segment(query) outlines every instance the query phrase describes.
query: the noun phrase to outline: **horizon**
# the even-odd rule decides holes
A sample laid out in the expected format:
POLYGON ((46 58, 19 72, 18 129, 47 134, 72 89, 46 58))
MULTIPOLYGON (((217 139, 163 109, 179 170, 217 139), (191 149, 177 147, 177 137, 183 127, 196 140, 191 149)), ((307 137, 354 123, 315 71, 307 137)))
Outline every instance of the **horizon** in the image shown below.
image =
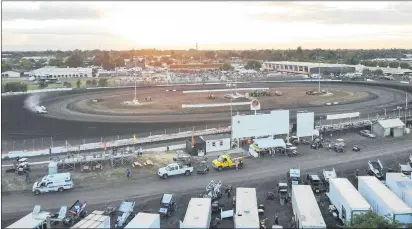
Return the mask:
POLYGON ((412 49, 412 2, 295 2, 268 2, 143 2, 75 2, 76 4, 64 2, 2 2, 2 50, 10 52, 17 51, 78 50, 115 50, 120 51, 136 49, 177 50, 195 49, 197 43, 200 50, 231 50, 235 51, 250 50, 286 50, 301 47, 306 50, 315 49, 402 49, 412 49))

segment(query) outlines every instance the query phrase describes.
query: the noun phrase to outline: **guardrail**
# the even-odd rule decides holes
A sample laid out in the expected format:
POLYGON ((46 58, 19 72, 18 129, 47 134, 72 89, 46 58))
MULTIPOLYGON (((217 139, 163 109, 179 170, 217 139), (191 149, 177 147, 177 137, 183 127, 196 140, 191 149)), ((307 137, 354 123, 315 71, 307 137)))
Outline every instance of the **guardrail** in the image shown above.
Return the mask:
POLYGON ((54 88, 50 89, 44 89, 34 90, 30 90, 23 92, 7 92, 0 94, 3 96, 20 95, 24 94, 39 93, 46 92, 63 91, 70 91, 74 89, 72 88, 54 88))
POLYGON ((76 146, 53 147, 45 149, 30 151, 13 151, 2 153, 2 158, 28 157, 43 155, 56 154, 74 152, 89 150, 95 150, 102 149, 115 146, 116 147, 122 147, 140 144, 178 139, 181 139, 193 136, 210 135, 216 134, 227 133, 231 131, 231 127, 225 127, 221 128, 216 128, 199 131, 191 131, 183 132, 167 135, 156 135, 144 138, 138 138, 122 139, 104 143, 105 142, 100 142, 84 144, 76 146))

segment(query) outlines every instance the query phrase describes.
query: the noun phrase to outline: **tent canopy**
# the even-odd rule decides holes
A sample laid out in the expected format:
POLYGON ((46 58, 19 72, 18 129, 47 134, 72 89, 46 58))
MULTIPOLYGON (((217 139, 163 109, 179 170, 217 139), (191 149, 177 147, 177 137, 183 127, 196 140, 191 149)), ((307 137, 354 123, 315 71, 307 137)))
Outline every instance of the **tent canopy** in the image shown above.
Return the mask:
POLYGON ((258 147, 262 149, 267 148, 274 148, 279 147, 286 148, 286 144, 283 139, 264 138, 263 138, 261 139, 256 139, 254 140, 254 144, 258 146, 258 147))

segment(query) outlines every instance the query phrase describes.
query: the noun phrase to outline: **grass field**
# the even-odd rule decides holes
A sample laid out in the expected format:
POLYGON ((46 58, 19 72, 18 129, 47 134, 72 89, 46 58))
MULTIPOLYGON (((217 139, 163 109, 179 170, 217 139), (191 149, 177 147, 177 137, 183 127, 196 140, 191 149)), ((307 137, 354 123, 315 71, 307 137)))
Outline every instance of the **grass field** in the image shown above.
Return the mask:
MULTIPOLYGON (((49 84, 47 88, 63 88, 63 84, 65 81, 66 82, 70 83, 72 88, 76 88, 77 87, 76 82, 80 79, 81 83, 80 87, 85 87, 86 85, 86 81, 90 80, 92 82, 93 78, 73 78, 71 79, 65 79, 61 81, 62 83, 60 84, 49 84)), ((3 78, 2 81, 2 85, 3 85, 10 82, 19 82, 26 83, 28 86, 28 90, 35 90, 40 89, 38 84, 32 83, 33 82, 28 82, 28 78, 3 78)), ((120 77, 113 77, 111 78, 106 78, 108 81, 108 86, 113 86, 115 85, 115 81, 120 79, 120 77)), ((94 78, 98 83, 99 78, 94 78)))

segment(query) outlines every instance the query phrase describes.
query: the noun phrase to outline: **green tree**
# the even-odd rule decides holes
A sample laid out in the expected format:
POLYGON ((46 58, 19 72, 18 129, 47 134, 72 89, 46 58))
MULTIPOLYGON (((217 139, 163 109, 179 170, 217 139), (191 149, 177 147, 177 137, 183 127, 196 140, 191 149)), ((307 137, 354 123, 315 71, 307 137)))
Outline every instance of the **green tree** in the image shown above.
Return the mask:
POLYGON ((108 81, 106 78, 100 78, 98 82, 98 86, 101 87, 106 87, 108 84, 107 80, 108 81))
POLYGON ((380 69, 375 69, 377 70, 373 71, 374 75, 381 76, 383 75, 383 71, 380 69))
POLYGON ((51 59, 50 58, 48 65, 52 66, 63 67, 65 66, 64 61, 60 58, 56 58, 58 57, 51 59))
POLYGON ((389 219, 386 217, 380 216, 376 213, 372 211, 368 211, 367 213, 359 214, 354 215, 352 218, 352 222, 347 224, 344 228, 401 228, 402 225, 397 221, 393 221, 389 219))
POLYGON ((401 62, 400 65, 401 68, 406 69, 412 69, 412 67, 409 63, 401 62))
POLYGON ((221 68, 221 70, 226 71, 232 70, 233 68, 233 66, 229 63, 227 62, 223 64, 221 68))
POLYGON ((23 92, 27 91, 27 84, 19 82, 9 82, 4 85, 4 88, 2 84, 2 91, 7 92, 23 92))
POLYGON ((67 88, 71 88, 72 86, 70 82, 65 81, 63 84, 63 86, 67 88))
POLYGON ((25 71, 30 70, 33 68, 33 63, 26 59, 22 59, 24 58, 20 59, 19 64, 21 68, 25 70, 25 71))
POLYGON ((38 85, 39 90, 40 89, 44 89, 44 88, 48 87, 48 84, 44 81, 40 81, 38 85))
POLYGON ((257 70, 261 68, 261 63, 259 61, 253 60, 249 60, 245 66, 246 69, 250 69, 257 70))
POLYGON ((86 83, 86 87, 88 87, 92 85, 92 81, 91 80, 87 80, 86 83))
POLYGON ((370 69, 366 68, 362 70, 362 76, 366 77, 370 75, 371 75, 371 73, 370 69))
POLYGON ((79 78, 76 83, 76 87, 79 88, 80 88, 81 84, 81 80, 79 78))
POLYGON ((69 67, 81 67, 83 64, 84 59, 83 58, 80 54, 81 53, 75 53, 73 54, 67 58, 66 62, 65 60, 65 65, 67 65, 69 67))
POLYGON ((92 79, 91 83, 94 87, 95 85, 96 87, 97 83, 96 79, 92 79))
POLYGON ((13 69, 12 68, 8 63, 2 61, 1 64, 1 72, 9 71, 13 69))

